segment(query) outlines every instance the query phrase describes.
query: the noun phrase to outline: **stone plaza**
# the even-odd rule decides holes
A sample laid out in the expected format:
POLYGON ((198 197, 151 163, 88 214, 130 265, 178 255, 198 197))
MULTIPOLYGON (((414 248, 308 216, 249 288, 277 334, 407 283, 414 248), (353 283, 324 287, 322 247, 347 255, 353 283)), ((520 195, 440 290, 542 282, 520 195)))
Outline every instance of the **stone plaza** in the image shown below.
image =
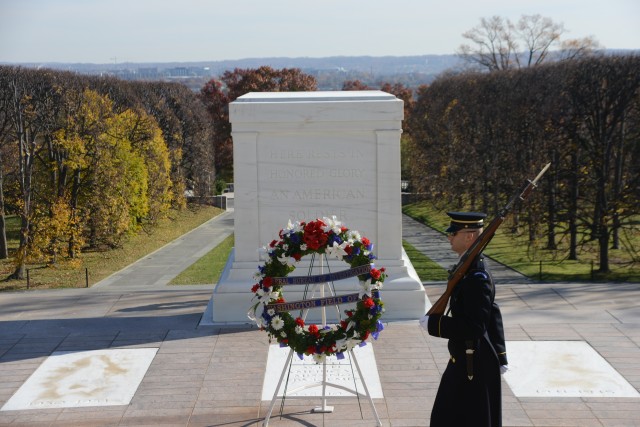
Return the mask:
MULTIPOLYGON (((251 326, 224 327, 200 325, 211 295, 212 286, 166 286, 170 279, 197 259, 184 254, 204 254, 233 232, 233 211, 229 211, 91 288, 2 293, 0 301, 0 425, 23 426, 261 426, 269 404, 263 389, 268 370, 269 346, 266 334, 251 326), (22 405, 40 400, 40 404, 25 410, 3 408, 54 354, 114 350, 151 350, 155 354, 139 383, 132 385, 130 402, 99 405, 91 404, 92 397, 60 393, 46 396, 44 387, 23 395, 22 405)), ((547 384, 544 377, 524 388, 515 378, 503 377, 503 416, 504 426, 638 426, 640 418, 640 336, 639 287, 637 283, 533 283, 498 265, 492 269, 497 277, 497 297, 505 317, 507 342, 543 345, 540 357, 556 367, 572 366, 579 382, 568 371, 557 377, 555 384, 547 384), (616 378, 597 377, 600 372, 608 375, 612 368, 636 394, 630 397, 623 393, 630 390, 615 382, 616 378), (567 343, 578 343, 589 352, 580 359, 580 353, 564 352, 567 343)), ((415 321, 388 322, 379 339, 369 344, 375 356, 382 397, 373 398, 383 426, 427 426, 436 389, 447 359, 446 341, 428 336, 415 321)), ((368 404, 351 396, 330 400, 334 413, 311 413, 318 400, 286 400, 280 417, 280 403, 276 407, 270 426, 375 426, 368 404)), ((448 244, 445 237, 403 216, 403 237, 427 255, 447 264, 448 244)), ((424 287, 431 301, 441 294, 445 283, 425 283, 424 287)), ((64 386, 68 392, 92 388, 88 376, 83 384, 64 386)), ((519 358, 510 353, 511 365, 519 365, 519 358)), ((121 399, 122 394, 106 398, 121 399)), ((513 376, 523 371, 514 368, 513 376)))

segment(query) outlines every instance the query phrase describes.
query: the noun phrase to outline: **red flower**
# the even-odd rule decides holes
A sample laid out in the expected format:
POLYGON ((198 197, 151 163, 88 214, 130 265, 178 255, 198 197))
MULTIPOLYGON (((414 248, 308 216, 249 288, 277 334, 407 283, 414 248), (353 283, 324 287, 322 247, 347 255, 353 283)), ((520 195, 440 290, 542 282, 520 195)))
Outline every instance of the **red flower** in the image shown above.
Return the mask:
POLYGON ((260 284, 258 283, 254 285, 251 289, 253 293, 256 293, 259 288, 260 288, 260 284))
POLYGON ((270 244, 269 246, 273 248, 274 247, 276 246, 277 242, 276 240, 273 240, 270 244))
POLYGON ((374 268, 370 270, 370 274, 373 279, 377 280, 379 279, 381 275, 381 271, 377 269, 374 268))
POLYGON ((282 303, 286 302, 284 298, 285 297, 281 297, 277 299, 276 302, 277 303, 282 303))
POLYGON ((346 246, 344 250, 347 254, 347 255, 351 255, 352 253, 353 247, 351 246, 346 246))
POLYGON ((306 351, 305 354, 309 354, 310 355, 315 354, 316 351, 315 346, 309 346, 306 351))
POLYGON ((346 329, 347 326, 347 322, 345 320, 341 320, 340 323, 340 325, 342 329, 346 329))
POLYGON ((363 300, 363 304, 365 308, 370 308, 374 306, 375 304, 375 303, 372 298, 367 297, 363 300))
POLYGON ((327 241, 327 236, 321 228, 326 225, 321 221, 317 220, 309 223, 304 227, 304 231, 303 240, 307 244, 308 248, 312 250, 316 250, 325 245, 327 241))
POLYGON ((263 277, 262 284, 264 288, 269 288, 272 284, 272 278, 268 276, 264 278, 263 277))
POLYGON ((353 311, 349 311, 351 310, 347 311, 346 312, 346 313, 348 317, 352 317, 353 315, 353 311))
POLYGON ((313 324, 309 326, 309 333, 314 336, 316 337, 319 336, 319 329, 317 325, 313 324))
POLYGON ((381 266, 380 271, 384 273, 386 270, 386 268, 382 267, 381 266))
POLYGON ((365 331, 362 337, 361 336, 362 341, 366 341, 368 338, 370 333, 369 331, 365 331))
POLYGON ((365 237, 362 237, 361 242, 362 240, 362 243, 365 247, 370 245, 371 243, 369 239, 365 237))
POLYGON ((303 327, 304 325, 304 320, 302 318, 298 317, 295 320, 295 322, 298 326, 303 327))
POLYGON ((291 256, 297 261, 301 261, 300 260, 302 256, 303 255, 299 253, 295 253, 291 256))

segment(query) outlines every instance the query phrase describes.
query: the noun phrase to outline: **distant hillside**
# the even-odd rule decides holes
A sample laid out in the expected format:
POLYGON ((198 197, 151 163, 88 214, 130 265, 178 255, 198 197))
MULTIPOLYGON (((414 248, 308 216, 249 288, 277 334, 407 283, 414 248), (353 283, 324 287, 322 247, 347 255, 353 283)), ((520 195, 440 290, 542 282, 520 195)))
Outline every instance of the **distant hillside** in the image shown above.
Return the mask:
POLYGON ((400 73, 414 73, 437 74, 445 70, 459 66, 461 61, 454 55, 423 55, 421 56, 384 56, 380 57, 366 56, 341 56, 317 58, 304 57, 292 58, 283 57, 267 58, 251 58, 232 60, 185 62, 148 63, 105 63, 101 64, 85 63, 29 63, 15 64, 30 67, 49 68, 71 70, 93 74, 97 71, 113 71, 121 69, 131 69, 156 67, 160 69, 167 69, 180 67, 208 69, 212 75, 221 75, 224 71, 236 68, 255 68, 265 65, 275 68, 298 68, 311 71, 324 71, 331 70, 365 72, 376 75, 384 75, 400 73))
POLYGON ((237 60, 219 61, 209 65, 212 70, 221 71, 236 68, 255 68, 265 64, 275 68, 298 68, 308 71, 328 71, 361 72, 376 75, 386 75, 404 73, 438 74, 445 70, 459 66, 461 61, 454 55, 423 55, 421 56, 385 56, 381 57, 361 56, 351 57, 343 56, 316 58, 301 57, 297 58, 253 58, 237 60))
MULTIPOLYGON (((261 66, 270 66, 277 69, 286 68, 299 68, 306 73, 316 77, 319 90, 340 90, 346 80, 359 80, 364 84, 376 89, 383 83, 400 83, 410 88, 415 89, 424 84, 429 84, 440 74, 449 70, 460 70, 463 66, 463 62, 457 55, 421 55, 419 56, 340 56, 316 58, 308 57, 289 58, 285 57, 261 58, 251 58, 232 60, 210 61, 153 63, 106 63, 102 64, 80 63, 26 63, 5 65, 19 65, 27 67, 60 69, 84 74, 113 76, 127 80, 148 80, 179 81, 198 92, 206 82, 236 68, 257 68, 261 66)), ((609 49, 604 52, 609 55, 621 55, 638 54, 639 50, 615 50, 609 49)))
POLYGON ((129 80, 181 80, 197 91, 207 80, 237 68, 257 68, 261 66, 270 66, 277 69, 286 68, 299 68, 303 71, 316 77, 318 81, 318 90, 339 90, 345 80, 359 80, 368 85, 375 87, 384 82, 405 84, 410 87, 417 87, 433 80, 436 76, 444 71, 461 67, 461 62, 456 55, 423 55, 421 56, 385 56, 381 57, 363 56, 342 56, 318 58, 303 57, 295 58, 278 57, 274 58, 250 58, 234 60, 188 62, 150 63, 106 63, 102 64, 82 63, 32 63, 10 64, 36 68, 52 68, 94 75, 110 75, 129 80))

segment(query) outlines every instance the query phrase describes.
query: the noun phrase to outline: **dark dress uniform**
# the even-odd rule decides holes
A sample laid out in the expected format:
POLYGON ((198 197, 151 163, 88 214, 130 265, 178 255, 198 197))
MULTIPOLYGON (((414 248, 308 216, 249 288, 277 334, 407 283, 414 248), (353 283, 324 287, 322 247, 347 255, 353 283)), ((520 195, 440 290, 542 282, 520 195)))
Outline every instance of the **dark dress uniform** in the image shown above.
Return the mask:
POLYGON ((487 426, 493 427, 502 425, 500 365, 507 365, 506 351, 502 319, 499 308, 495 302, 495 287, 480 255, 476 259, 464 278, 455 287, 450 298, 450 315, 429 315, 427 328, 430 335, 449 339, 448 345, 450 360, 442 377, 431 414, 431 427, 441 426, 462 427, 467 426, 480 427, 487 426), (467 356, 467 350, 473 350, 472 356, 467 356))
POLYGON ((446 426, 457 427, 472 426, 476 427, 489 426, 493 427, 502 425, 502 399, 500 379, 500 365, 507 365, 502 318, 500 310, 494 301, 495 291, 491 278, 480 256, 466 275, 453 290, 449 304, 451 316, 443 315, 429 315, 428 330, 430 335, 449 339, 448 348, 451 356, 447 367, 442 376, 431 414, 431 427, 446 426), (473 350, 472 360, 467 360, 466 349, 473 350))

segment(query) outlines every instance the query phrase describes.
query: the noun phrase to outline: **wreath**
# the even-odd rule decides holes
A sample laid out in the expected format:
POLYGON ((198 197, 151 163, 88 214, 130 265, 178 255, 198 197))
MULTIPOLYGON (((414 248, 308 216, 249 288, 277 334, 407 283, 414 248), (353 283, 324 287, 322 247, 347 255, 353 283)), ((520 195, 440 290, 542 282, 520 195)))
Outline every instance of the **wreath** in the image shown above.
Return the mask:
POLYGON ((263 265, 258 267, 258 271, 255 276, 258 281, 252 288, 254 304, 249 311, 248 316, 282 346, 289 346, 302 359, 304 355, 312 355, 317 363, 322 363, 328 355, 335 355, 340 359, 344 357, 343 352, 365 344, 370 335, 376 340, 384 325, 379 319, 384 311, 384 305, 378 293, 386 277, 385 268, 375 268, 372 262, 375 258, 372 252, 373 244, 357 231, 348 229, 333 216, 308 222, 288 222, 287 227, 279 231, 279 240, 273 240, 266 248, 267 259, 263 265), (329 259, 343 260, 353 268, 359 267, 364 272, 358 275, 359 291, 355 309, 345 310, 346 318, 337 324, 325 326, 307 323, 300 317, 294 317, 287 311, 276 310, 271 304, 285 303, 283 291, 283 279, 293 272, 301 258, 313 254, 325 255, 329 259))

